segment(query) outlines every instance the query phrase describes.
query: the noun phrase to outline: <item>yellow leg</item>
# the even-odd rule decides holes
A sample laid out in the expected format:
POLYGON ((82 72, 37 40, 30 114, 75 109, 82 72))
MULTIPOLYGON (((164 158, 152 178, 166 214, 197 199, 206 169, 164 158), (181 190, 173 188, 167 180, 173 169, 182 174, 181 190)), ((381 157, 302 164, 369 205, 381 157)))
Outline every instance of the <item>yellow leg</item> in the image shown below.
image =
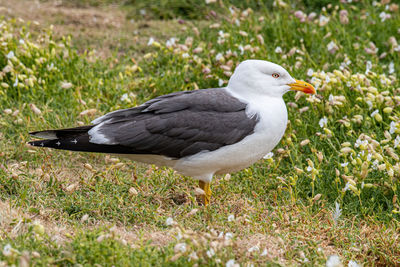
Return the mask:
POLYGON ((204 206, 207 206, 210 202, 210 200, 212 192, 210 188, 210 183, 206 183, 200 180, 199 182, 199 186, 205 193, 202 197, 203 202, 204 206))

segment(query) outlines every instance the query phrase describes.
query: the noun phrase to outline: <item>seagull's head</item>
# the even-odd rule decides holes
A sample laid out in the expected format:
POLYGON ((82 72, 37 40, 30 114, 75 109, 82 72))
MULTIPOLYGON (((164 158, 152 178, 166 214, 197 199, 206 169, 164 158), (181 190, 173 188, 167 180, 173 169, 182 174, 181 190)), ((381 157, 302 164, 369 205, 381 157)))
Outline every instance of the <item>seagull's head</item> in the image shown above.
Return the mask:
POLYGON ((247 60, 240 63, 235 70, 229 81, 228 86, 229 89, 234 92, 241 95, 247 95, 258 96, 267 95, 273 97, 282 97, 287 91, 301 91, 308 94, 315 94, 316 92, 314 87, 309 83, 292 78, 290 74, 281 66, 268 61, 258 60, 247 60))

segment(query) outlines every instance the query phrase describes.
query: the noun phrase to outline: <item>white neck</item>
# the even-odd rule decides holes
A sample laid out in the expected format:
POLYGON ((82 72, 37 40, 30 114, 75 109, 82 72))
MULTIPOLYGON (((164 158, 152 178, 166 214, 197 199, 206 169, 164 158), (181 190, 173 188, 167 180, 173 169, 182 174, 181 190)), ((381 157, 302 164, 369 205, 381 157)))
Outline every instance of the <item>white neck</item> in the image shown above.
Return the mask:
POLYGON ((287 116, 286 106, 283 100, 282 96, 278 96, 262 95, 250 92, 246 92, 246 94, 242 94, 232 88, 228 86, 224 89, 231 95, 243 102, 247 104, 246 113, 250 118, 258 114, 268 112, 266 113, 271 113, 275 109, 278 111, 284 111, 282 115, 287 116))

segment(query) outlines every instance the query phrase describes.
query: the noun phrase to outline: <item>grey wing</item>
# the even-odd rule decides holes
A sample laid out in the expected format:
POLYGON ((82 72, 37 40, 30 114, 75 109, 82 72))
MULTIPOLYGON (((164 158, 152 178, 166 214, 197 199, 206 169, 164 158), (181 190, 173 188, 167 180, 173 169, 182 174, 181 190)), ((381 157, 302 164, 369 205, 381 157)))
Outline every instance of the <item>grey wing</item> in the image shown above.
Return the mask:
POLYGON ((233 97, 223 89, 208 89, 175 93, 156 98, 136 108, 117 111, 105 115, 94 121, 97 125, 89 131, 90 142, 98 144, 129 147, 132 154, 154 154, 163 155, 174 158, 179 158, 196 154, 204 150, 212 151, 224 146, 236 143, 252 133, 258 121, 257 117, 249 118, 246 114, 246 104, 233 97))

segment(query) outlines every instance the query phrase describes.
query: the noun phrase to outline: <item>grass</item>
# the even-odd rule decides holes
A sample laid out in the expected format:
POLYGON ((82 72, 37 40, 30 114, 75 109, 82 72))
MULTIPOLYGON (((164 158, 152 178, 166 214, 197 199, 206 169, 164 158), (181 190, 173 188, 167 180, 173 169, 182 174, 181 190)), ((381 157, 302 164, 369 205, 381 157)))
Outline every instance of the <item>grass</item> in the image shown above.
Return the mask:
MULTIPOLYGON (((39 265, 188 265, 203 264, 219 266, 232 260, 243 265, 324 265, 330 255, 338 254, 346 265, 350 260, 367 265, 394 265, 400 261, 399 230, 399 186, 400 166, 398 162, 400 85, 398 79, 400 68, 398 38, 400 19, 396 6, 370 2, 330 5, 318 10, 315 18, 302 20, 304 15, 292 7, 300 6, 296 0, 285 5, 274 5, 272 12, 231 8, 232 13, 221 13, 208 21, 190 20, 181 25, 176 21, 131 22, 115 14, 125 14, 124 8, 96 7, 84 11, 68 7, 56 9, 44 3, 44 10, 59 13, 58 19, 44 16, 41 26, 6 15, 0 28, 0 79, 0 128, 0 262, 6 265, 29 263, 39 265), (156 96, 176 91, 213 87, 225 84, 237 63, 248 58, 266 59, 285 66, 295 78, 308 80, 319 88, 317 97, 289 94, 285 95, 290 121, 284 137, 274 152, 274 156, 237 173, 216 179, 212 185, 213 194, 212 205, 206 208, 198 205, 195 194, 196 182, 169 169, 129 162, 105 155, 36 149, 26 146, 29 131, 73 126, 88 123, 95 117, 110 111, 140 104, 156 96), (83 25, 69 35, 71 16, 77 10, 83 14, 114 14, 120 24, 114 27, 83 25), (121 37, 124 41, 122 46, 112 47, 112 38, 104 40, 104 47, 99 40, 108 35, 121 37), (146 34, 135 39, 130 33, 138 29, 146 34), (173 46, 167 46, 165 42, 172 37, 178 38, 173 46), (85 27, 96 29, 91 35, 82 34, 85 27), (97 50, 84 49, 88 44, 97 50), (390 14, 391 18, 381 19, 385 14, 390 14), (46 24, 55 23, 53 30, 46 24), (151 36, 155 41, 147 45, 151 36), (146 24, 145 31, 139 27, 146 24)), ((29 18, 30 14, 18 13, 21 17, 29 18)))

